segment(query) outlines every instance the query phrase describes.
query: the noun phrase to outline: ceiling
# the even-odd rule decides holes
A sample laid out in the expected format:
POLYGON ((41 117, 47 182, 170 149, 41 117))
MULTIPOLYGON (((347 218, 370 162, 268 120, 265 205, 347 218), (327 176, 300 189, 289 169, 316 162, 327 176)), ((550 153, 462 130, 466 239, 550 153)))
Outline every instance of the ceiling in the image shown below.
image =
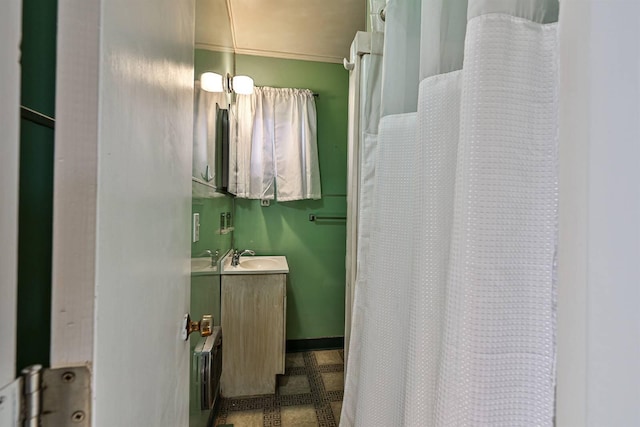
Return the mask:
POLYGON ((196 47, 213 50, 233 50, 237 53, 262 56, 342 63, 342 58, 349 58, 349 48, 356 32, 365 28, 365 0, 196 0, 196 47))

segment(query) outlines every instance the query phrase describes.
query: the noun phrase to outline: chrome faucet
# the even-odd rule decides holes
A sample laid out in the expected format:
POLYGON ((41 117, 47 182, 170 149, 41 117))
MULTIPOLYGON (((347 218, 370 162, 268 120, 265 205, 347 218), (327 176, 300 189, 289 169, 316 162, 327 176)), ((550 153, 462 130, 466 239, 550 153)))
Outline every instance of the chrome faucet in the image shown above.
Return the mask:
POLYGON ((206 249, 201 255, 200 253, 200 257, 204 256, 205 255, 210 257, 211 261, 211 267, 215 267, 218 259, 219 257, 219 250, 216 250, 214 254, 211 250, 206 249))
POLYGON ((240 261, 240 257, 244 255, 249 255, 253 256, 255 255, 255 251, 247 249, 240 252, 237 251, 239 250, 235 250, 233 254, 231 262, 231 266, 238 266, 240 261))

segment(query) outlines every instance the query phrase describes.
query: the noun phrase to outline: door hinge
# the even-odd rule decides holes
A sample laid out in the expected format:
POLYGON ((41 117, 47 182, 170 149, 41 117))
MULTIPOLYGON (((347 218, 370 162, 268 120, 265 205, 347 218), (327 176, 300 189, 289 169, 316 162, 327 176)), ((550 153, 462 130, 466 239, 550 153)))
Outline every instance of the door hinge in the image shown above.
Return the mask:
POLYGON ((21 401, 19 422, 16 426, 25 427, 89 427, 91 423, 91 373, 87 366, 82 366, 55 368, 44 368, 40 365, 34 365, 22 370, 22 377, 17 379, 15 383, 19 385, 16 389, 21 391, 16 398, 9 400, 21 401))

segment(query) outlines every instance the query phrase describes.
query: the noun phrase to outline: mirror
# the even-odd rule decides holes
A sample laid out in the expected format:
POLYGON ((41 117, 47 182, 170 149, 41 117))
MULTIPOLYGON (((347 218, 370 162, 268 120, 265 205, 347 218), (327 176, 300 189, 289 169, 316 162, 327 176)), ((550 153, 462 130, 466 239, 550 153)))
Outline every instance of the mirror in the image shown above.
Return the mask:
POLYGON ((201 197, 208 195, 215 198, 214 193, 226 194, 228 175, 228 158, 228 140, 229 118, 228 110, 232 100, 231 94, 226 91, 218 92, 207 92, 200 88, 200 77, 205 72, 214 73, 224 78, 235 73, 235 58, 229 13, 226 0, 196 0, 195 55, 194 79, 195 83, 194 106, 194 122, 193 165, 192 172, 194 191, 201 197))
POLYGON ((229 137, 230 133, 229 114, 229 109, 217 108, 216 119, 216 125, 215 152, 216 156, 215 167, 215 184, 217 189, 224 192, 228 192, 229 162, 229 137))
MULTIPOLYGON (((232 247, 235 218, 234 198, 226 192, 228 185, 224 177, 229 175, 222 170, 229 165, 222 160, 228 157, 228 136, 230 95, 226 92, 206 92, 200 90, 200 76, 207 71, 224 76, 235 73, 235 57, 226 0, 196 0, 195 60, 194 75, 194 125, 192 185, 192 218, 191 255, 199 262, 205 261, 207 265, 212 254, 224 255, 232 247)), ((190 313, 196 319, 205 314, 212 314, 214 325, 220 325, 220 271, 194 272, 192 266, 190 313)), ((202 386, 197 376, 191 375, 189 426, 202 427, 208 424, 211 411, 202 409, 201 390, 202 386)), ((193 333, 190 339, 190 347, 193 352, 201 338, 193 333)), ((192 375, 194 365, 192 360, 192 375)))

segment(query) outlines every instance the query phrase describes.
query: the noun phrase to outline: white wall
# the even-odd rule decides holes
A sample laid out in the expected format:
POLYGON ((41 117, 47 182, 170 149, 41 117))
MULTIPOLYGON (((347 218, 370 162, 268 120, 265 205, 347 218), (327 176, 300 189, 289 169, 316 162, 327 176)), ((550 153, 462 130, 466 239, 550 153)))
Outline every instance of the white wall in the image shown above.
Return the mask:
POLYGON ((558 377, 557 426, 640 426, 640 3, 635 0, 562 0, 560 22, 561 60, 560 101, 560 210, 558 332, 558 377))
POLYGON ((3 3, 0 15, 0 77, 0 160, 0 365, 0 388, 14 378, 15 370, 17 254, 18 175, 19 157, 19 121, 20 87, 19 46, 21 35, 21 12, 22 2, 18 0, 8 0, 3 3))

